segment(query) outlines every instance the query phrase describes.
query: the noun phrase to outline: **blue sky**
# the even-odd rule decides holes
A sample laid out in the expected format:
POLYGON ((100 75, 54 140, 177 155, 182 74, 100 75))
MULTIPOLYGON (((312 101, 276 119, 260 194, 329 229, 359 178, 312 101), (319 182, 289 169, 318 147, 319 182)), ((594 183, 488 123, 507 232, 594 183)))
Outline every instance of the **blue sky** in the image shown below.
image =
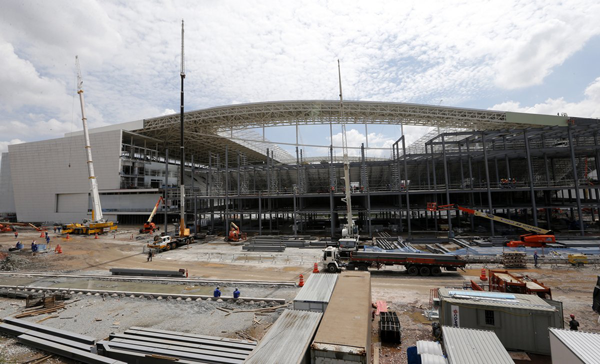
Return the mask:
MULTIPOLYGON (((0 141, 0 152, 7 150, 9 144, 61 137, 64 133, 81 129, 80 113, 76 100, 74 56, 79 54, 83 73, 88 119, 92 127, 158 116, 179 109, 180 21, 186 19, 186 111, 237 103, 279 100, 338 99, 337 59, 341 59, 345 99, 387 101, 554 114, 558 112, 585 117, 600 117, 600 23, 597 18, 600 8, 598 1, 426 1, 208 1, 26 1, 3 1, 0 17, 0 141)), ((386 147, 400 136, 399 127, 369 127, 371 146, 386 147)), ((319 127, 301 129, 303 143, 329 145, 328 133, 319 127)), ((364 139, 364 126, 349 126, 349 144, 358 146, 364 139)), ((275 141, 289 142, 289 130, 274 127, 266 136, 275 141)), ((416 140, 425 130, 407 128, 407 140, 416 140)), ((307 150, 308 156, 318 156, 320 150, 307 150)), ((370 154, 385 157, 388 153, 382 150, 370 154)))

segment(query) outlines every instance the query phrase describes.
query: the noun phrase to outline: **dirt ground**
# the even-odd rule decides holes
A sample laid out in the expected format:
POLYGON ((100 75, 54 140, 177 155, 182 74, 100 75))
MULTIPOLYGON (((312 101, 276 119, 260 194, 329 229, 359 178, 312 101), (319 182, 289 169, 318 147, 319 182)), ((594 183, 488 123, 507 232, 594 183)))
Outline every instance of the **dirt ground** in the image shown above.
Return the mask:
MULTIPOLYGON (((137 227, 120 227, 120 232, 95 239, 91 237, 73 236, 69 240, 50 232, 52 252, 34 255, 24 252, 12 256, 13 263, 9 268, 19 271, 52 272, 87 274, 108 274, 108 269, 115 267, 165 269, 187 269, 191 277, 231 280, 299 281, 298 276, 303 273, 305 281, 321 257, 320 249, 288 249, 281 253, 244 253, 240 246, 232 246, 217 238, 155 255, 153 262, 148 262, 144 252, 145 240, 137 240, 137 227), (61 245, 63 253, 56 255, 53 251, 57 244, 61 245)), ((402 327, 402 344, 396 348, 378 343, 375 321, 373 335, 374 353, 379 353, 377 363, 406 363, 406 349, 420 340, 431 340, 431 324, 423 315, 423 310, 429 307, 431 289, 442 287, 462 287, 464 282, 472 279, 478 282, 481 265, 473 265, 463 272, 445 272, 441 277, 408 277, 401 266, 383 271, 372 271, 372 300, 386 300, 389 310, 398 312, 402 327)), ((565 321, 571 313, 576 315, 583 331, 600 332, 597 315, 591 311, 591 296, 599 272, 598 267, 587 266, 582 268, 544 266, 538 269, 510 270, 519 274, 526 274, 541 281, 552 289, 553 299, 563 302, 565 321)), ((199 320, 224 313, 216 309, 218 303, 203 303, 202 309, 191 303, 144 302, 128 298, 118 302, 119 312, 127 312, 131 320, 120 320, 119 330, 130 326, 146 324, 157 328, 178 329, 169 325, 168 316, 156 321, 157 314, 150 323, 144 312, 149 312, 176 304, 193 311, 199 320)), ((239 330, 259 340, 278 316, 278 312, 260 320, 260 325, 253 323, 253 314, 238 320, 240 324, 233 330, 217 330, 222 326, 218 320, 212 325, 199 325, 181 328, 204 334, 234 337, 239 330)), ((75 307, 66 309, 61 315, 89 320, 108 309, 100 298, 85 298, 90 311, 75 307)), ((0 359, 21 361, 35 351, 14 343, 13 339, 0 337, 0 359)), ((0 317, 8 316, 25 305, 21 300, 0 299, 0 317)), ((27 249, 33 239, 42 244, 39 232, 20 230, 19 237, 27 249)), ((44 324, 77 331, 83 328, 77 325, 68 326, 69 319, 48 319, 44 324)), ((17 242, 12 234, 4 233, 0 235, 0 252, 5 252, 17 242)), ((549 357, 536 358, 528 363, 549 362, 549 357)), ((114 322, 106 312, 106 323, 114 322)), ((97 331, 103 335, 107 328, 97 331)), ((285 295, 288 300, 294 292, 285 295)), ((503 268, 497 265, 486 268, 503 268)))

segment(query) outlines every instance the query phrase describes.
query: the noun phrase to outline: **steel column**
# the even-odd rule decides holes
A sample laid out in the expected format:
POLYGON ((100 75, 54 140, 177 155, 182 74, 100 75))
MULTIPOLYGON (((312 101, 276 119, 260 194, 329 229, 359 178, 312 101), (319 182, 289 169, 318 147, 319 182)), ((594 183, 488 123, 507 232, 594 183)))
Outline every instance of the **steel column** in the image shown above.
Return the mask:
POLYGON ((528 171, 530 182, 530 190, 532 209, 533 225, 537 227, 538 226, 537 211, 535 196, 533 172, 529 142, 529 139, 527 135, 527 130, 524 130, 523 134, 525 143, 526 151, 526 156, 528 167, 528 171))
POLYGON ((567 132, 568 132, 568 136, 570 151, 574 180, 575 191, 576 201, 577 205, 578 217, 580 221, 580 232, 583 237, 585 232, 583 216, 582 211, 580 194, 578 177, 577 168, 575 160, 575 147, 573 143, 572 128, 572 124, 569 122, 567 132))
POLYGON ((407 224, 408 226, 408 236, 412 238, 411 223, 411 214, 409 194, 408 171, 407 165, 406 154, 405 136, 403 134, 402 137, 403 160, 404 168, 404 179, 406 199, 407 224))
MULTIPOLYGON (((451 204, 450 200, 449 185, 450 182, 449 179, 447 164, 446 150, 445 145, 445 137, 443 133, 441 136, 442 143, 443 161, 443 162, 445 181, 446 200, 446 204, 451 204)), ((451 218, 452 218, 450 209, 447 210, 448 228, 448 233, 451 234, 452 230, 452 222, 451 218)))
MULTIPOLYGON (((488 162, 486 146, 485 139, 485 133, 483 132, 481 133, 482 141, 482 145, 484 157, 484 161, 486 180, 486 188, 487 190, 488 204, 489 211, 492 215, 493 211, 492 199, 491 195, 490 182, 488 162)), ((495 235, 494 226, 494 221, 490 220, 491 235, 493 236, 495 235)))

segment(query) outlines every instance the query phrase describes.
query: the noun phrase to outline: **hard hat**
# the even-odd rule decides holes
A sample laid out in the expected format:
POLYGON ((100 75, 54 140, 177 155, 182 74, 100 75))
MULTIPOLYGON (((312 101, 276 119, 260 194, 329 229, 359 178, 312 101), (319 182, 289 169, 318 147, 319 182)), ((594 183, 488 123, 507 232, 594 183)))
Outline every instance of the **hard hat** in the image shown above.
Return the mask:
POLYGON ((573 320, 575 317, 572 313, 570 316, 573 320))

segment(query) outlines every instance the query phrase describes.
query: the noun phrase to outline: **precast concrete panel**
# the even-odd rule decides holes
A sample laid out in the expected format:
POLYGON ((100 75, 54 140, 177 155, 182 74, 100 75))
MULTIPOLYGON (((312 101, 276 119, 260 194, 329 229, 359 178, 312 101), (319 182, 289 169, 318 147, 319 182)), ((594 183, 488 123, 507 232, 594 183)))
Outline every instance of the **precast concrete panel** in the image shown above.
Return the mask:
MULTIPOLYGON (((57 222, 61 223, 78 222, 90 216, 87 211, 88 207, 78 207, 80 211, 59 212, 57 196, 65 194, 88 194, 90 189, 83 135, 15 145, 9 145, 10 168, 18 221, 47 222, 57 222)), ((90 136, 95 173, 100 191, 108 189, 118 189, 120 184, 119 163, 121 144, 121 130, 100 133, 95 133, 90 136)))
POLYGON ((0 213, 16 213, 16 208, 14 200, 14 194, 11 176, 11 172, 8 153, 2 153, 2 158, 0 166, 0 213))

